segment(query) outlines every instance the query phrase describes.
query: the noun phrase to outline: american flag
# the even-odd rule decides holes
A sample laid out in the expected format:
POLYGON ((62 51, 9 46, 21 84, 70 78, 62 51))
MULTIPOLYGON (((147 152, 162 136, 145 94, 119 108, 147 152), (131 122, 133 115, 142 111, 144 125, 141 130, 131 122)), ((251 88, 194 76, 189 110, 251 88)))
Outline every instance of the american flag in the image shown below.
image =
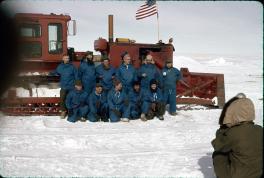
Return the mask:
POLYGON ((145 4, 141 6, 140 7, 137 11, 136 14, 136 20, 139 20, 153 15, 158 14, 157 3, 156 5, 156 0, 147 0, 145 4))

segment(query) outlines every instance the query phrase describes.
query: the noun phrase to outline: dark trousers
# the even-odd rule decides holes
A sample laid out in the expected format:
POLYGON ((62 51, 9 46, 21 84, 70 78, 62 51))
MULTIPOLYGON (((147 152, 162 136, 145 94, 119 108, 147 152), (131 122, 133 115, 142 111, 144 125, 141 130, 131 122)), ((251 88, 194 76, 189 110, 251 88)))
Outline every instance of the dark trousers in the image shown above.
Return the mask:
POLYGON ((69 113, 69 117, 66 119, 70 122, 74 122, 78 121, 78 119, 82 118, 80 117, 85 117, 87 114, 89 109, 87 105, 83 105, 85 106, 82 106, 75 108, 69 111, 72 111, 69 113))
POLYGON ((155 102, 155 106, 153 109, 152 104, 154 103, 150 103, 148 113, 147 111, 146 117, 148 120, 153 119, 155 116, 160 117, 158 116, 163 116, 165 113, 165 104, 161 102, 157 102, 156 104, 155 102))
POLYGON ((88 115, 88 119, 89 121, 94 122, 100 121, 100 119, 105 122, 108 122, 108 116, 109 118, 108 114, 109 116, 108 112, 109 114, 108 109, 108 107, 106 103, 102 104, 101 104, 99 108, 95 108, 97 109, 92 111, 93 110, 91 110, 88 115))
POLYGON ((135 103, 130 103, 131 108, 130 109, 130 115, 131 119, 136 119, 140 117, 141 113, 141 107, 140 106, 142 105, 135 103))
POLYGON ((61 111, 67 111, 66 104, 65 102, 67 94, 68 94, 69 90, 61 89, 60 92, 60 107, 61 111))
POLYGON ((168 103, 169 105, 169 112, 171 113, 176 112, 176 88, 172 88, 174 89, 164 89, 164 97, 167 105, 168 103))

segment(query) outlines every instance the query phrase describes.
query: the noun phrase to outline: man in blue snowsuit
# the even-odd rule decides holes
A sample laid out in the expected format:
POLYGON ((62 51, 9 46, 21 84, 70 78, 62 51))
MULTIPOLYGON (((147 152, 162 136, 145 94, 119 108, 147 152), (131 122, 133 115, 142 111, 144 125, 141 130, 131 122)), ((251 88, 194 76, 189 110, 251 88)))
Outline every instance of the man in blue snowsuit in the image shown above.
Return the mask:
POLYGON ((67 96, 66 99, 66 106, 68 110, 68 119, 66 119, 70 122, 75 122, 79 120, 83 121, 87 120, 85 118, 88 112, 88 108, 89 110, 87 103, 86 103, 88 95, 87 92, 82 89, 82 84, 80 80, 76 80, 78 81, 75 81, 75 89, 70 91, 67 96))
POLYGON ((172 60, 167 60, 166 62, 166 66, 164 67, 162 71, 163 79, 163 88, 164 100, 166 104, 169 104, 169 113, 174 116, 176 115, 176 84, 181 78, 181 74, 179 70, 177 68, 173 67, 172 60))
POLYGON ((61 113, 61 117, 63 120, 66 116, 67 111, 65 103, 66 96, 69 92, 70 90, 74 89, 74 81, 78 79, 78 72, 76 67, 71 63, 68 55, 64 55, 62 59, 64 61, 60 64, 59 64, 57 68, 53 71, 48 74, 51 75, 59 75, 60 77, 60 88, 61 86, 60 95, 60 101, 61 113))
POLYGON ((156 116, 157 116, 159 120, 164 120, 163 114, 164 116, 165 112, 165 105, 163 95, 161 89, 158 88, 158 82, 154 79, 153 79, 150 81, 149 88, 146 92, 145 97, 144 95, 144 100, 142 108, 141 120, 144 121, 152 119, 156 116))
POLYGON ((140 82, 136 81, 133 84, 133 90, 130 90, 129 95, 130 109, 130 113, 131 119, 136 119, 140 118, 141 112, 141 106, 143 103, 143 93, 140 86, 140 82))
POLYGON ((111 123, 112 122, 116 122, 120 121, 120 120, 124 122, 128 122, 129 120, 130 109, 128 96, 122 88, 122 83, 118 80, 114 80, 114 87, 108 94, 107 100, 109 108, 109 114, 111 123))
POLYGON ((92 122, 96 122, 102 120, 100 121, 108 122, 108 110, 107 97, 105 92, 103 89, 102 85, 99 83, 97 83, 95 89, 90 95, 88 100, 89 104, 89 107, 90 111, 88 115, 88 120, 92 122))
POLYGON ((93 60, 93 53, 89 51, 87 51, 85 56, 82 60, 79 67, 79 77, 81 80, 83 84, 84 90, 89 94, 93 91, 96 83, 96 79, 95 66, 93 60))
POLYGON ((155 79, 160 83, 161 76, 160 73, 155 64, 152 63, 153 59, 151 55, 149 53, 146 57, 146 64, 142 65, 138 71, 138 78, 142 79, 141 80, 141 85, 142 89, 147 90, 149 87, 149 82, 153 79, 155 79))
POLYGON ((96 67, 96 76, 97 82, 102 84, 104 92, 107 94, 111 89, 113 86, 113 80, 115 77, 116 69, 111 66, 109 62, 109 58, 105 57, 102 60, 102 64, 96 67))
POLYGON ((122 84, 124 90, 127 95, 132 88, 132 86, 133 82, 137 80, 137 74, 136 70, 131 63, 131 58, 128 52, 125 52, 121 55, 123 63, 121 64, 117 70, 116 76, 118 80, 120 80, 122 84))

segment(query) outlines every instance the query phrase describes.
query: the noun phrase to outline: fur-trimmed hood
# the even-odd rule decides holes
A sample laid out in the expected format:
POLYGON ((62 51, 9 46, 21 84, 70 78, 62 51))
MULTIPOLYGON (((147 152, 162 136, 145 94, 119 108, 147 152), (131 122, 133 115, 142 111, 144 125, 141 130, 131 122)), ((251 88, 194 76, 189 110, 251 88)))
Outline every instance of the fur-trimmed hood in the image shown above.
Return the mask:
POLYGON ((255 110, 253 102, 243 94, 237 94, 239 95, 235 96, 236 99, 232 101, 226 109, 224 114, 223 123, 221 123, 227 126, 227 127, 231 127, 237 125, 238 125, 242 122, 249 121, 253 121, 255 118, 255 110))

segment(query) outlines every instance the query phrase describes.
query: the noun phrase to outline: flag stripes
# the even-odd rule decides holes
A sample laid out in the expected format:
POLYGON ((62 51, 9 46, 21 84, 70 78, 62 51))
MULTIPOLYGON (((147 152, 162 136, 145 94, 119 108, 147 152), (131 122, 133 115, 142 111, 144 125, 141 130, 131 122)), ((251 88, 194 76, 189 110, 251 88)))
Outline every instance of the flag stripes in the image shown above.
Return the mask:
POLYGON ((158 13, 157 5, 155 4, 154 4, 150 6, 147 3, 141 6, 140 7, 137 11, 136 14, 136 20, 139 20, 153 15, 158 13))

